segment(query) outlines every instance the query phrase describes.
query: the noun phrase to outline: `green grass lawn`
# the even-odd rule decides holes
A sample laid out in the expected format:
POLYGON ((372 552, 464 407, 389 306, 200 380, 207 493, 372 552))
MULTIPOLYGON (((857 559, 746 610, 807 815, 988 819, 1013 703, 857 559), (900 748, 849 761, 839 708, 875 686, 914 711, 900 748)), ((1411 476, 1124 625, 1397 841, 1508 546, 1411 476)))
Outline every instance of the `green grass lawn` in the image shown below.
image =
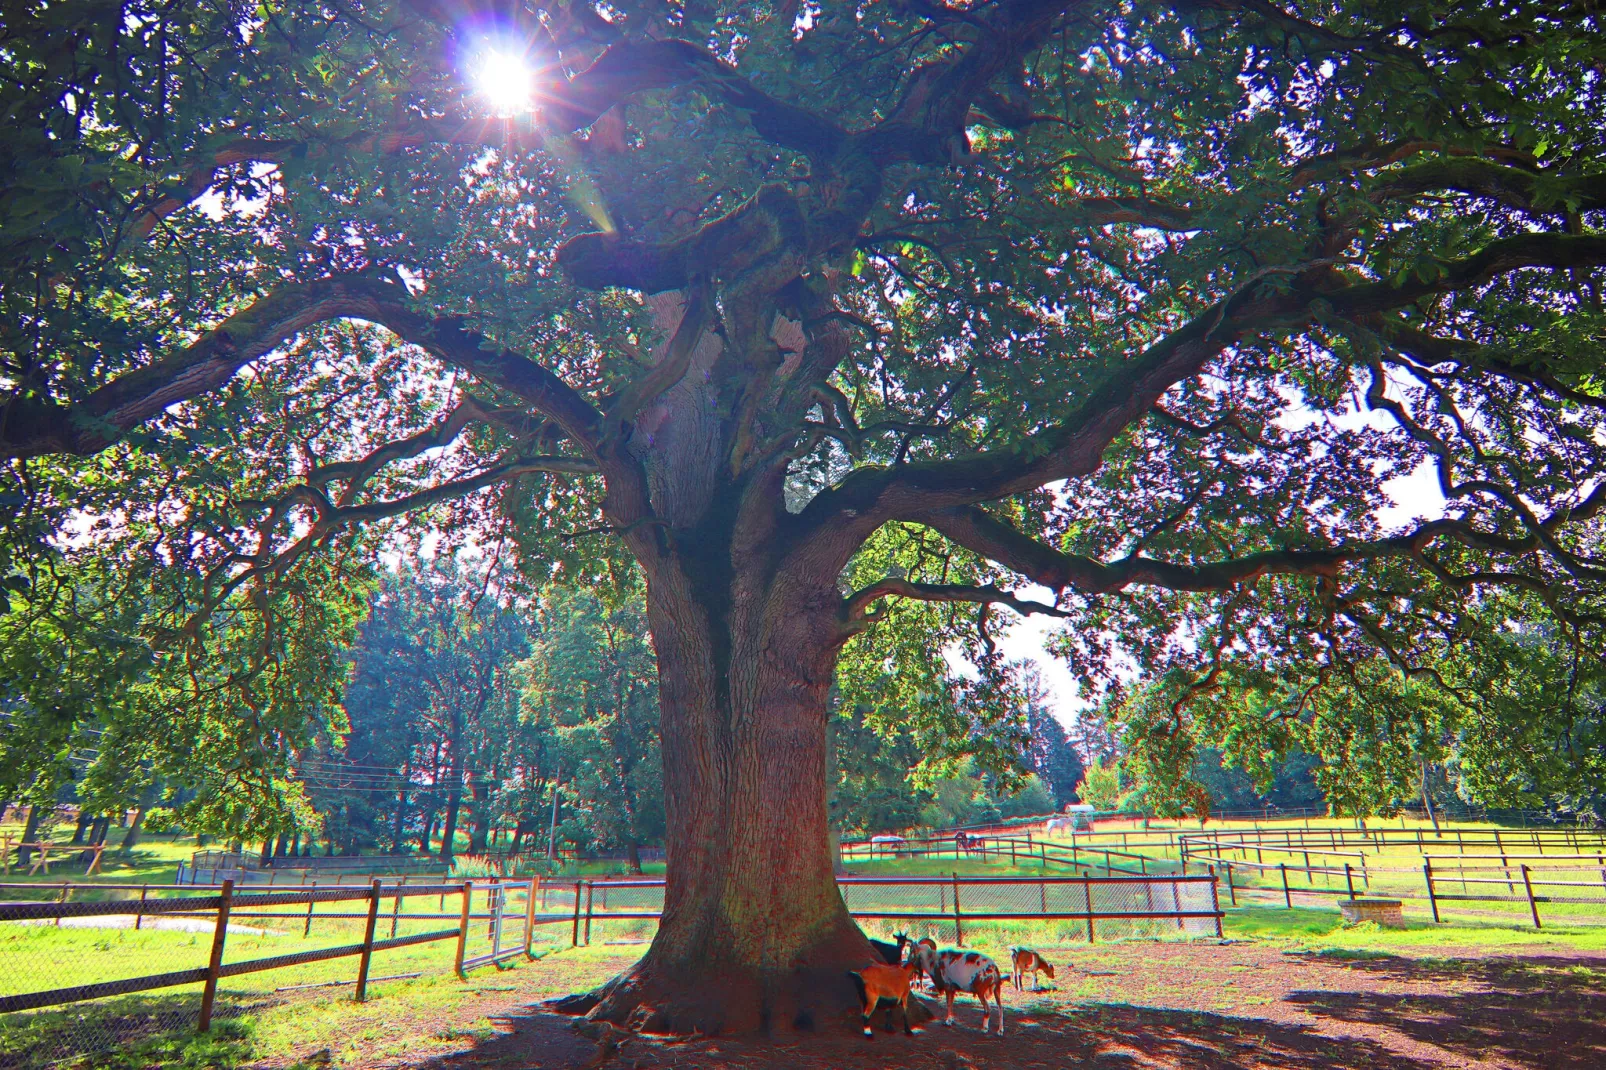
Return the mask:
MULTIPOLYGON (((373 960, 374 978, 417 972, 418 978, 373 981, 366 1003, 353 1003, 351 986, 275 991, 286 986, 353 978, 358 960, 345 959, 226 980, 220 987, 214 1030, 205 1038, 193 1034, 201 987, 196 985, 0 1018, 0 1064, 20 1070, 40 1070, 67 1055, 69 1067, 145 1070, 155 1067, 216 1070, 263 1062, 297 1065, 340 1065, 361 1060, 411 1061, 461 1050, 493 1035, 495 1016, 517 1006, 599 984, 623 968, 639 951, 606 947, 570 949, 530 963, 521 957, 503 968, 483 967, 461 982, 451 971, 453 947, 450 941, 382 953, 373 960), (306 1064, 294 1062, 294 1052, 314 1054, 306 1064), (72 1058, 68 1053, 92 1049, 92 1053, 72 1058)), ((157 938, 178 934, 119 933, 99 940, 98 953, 120 959, 186 959, 195 949, 157 938)), ((63 931, 63 937, 40 942, 59 954, 87 952, 83 931, 63 931)), ((240 939, 238 947, 243 957, 264 949, 240 939)))

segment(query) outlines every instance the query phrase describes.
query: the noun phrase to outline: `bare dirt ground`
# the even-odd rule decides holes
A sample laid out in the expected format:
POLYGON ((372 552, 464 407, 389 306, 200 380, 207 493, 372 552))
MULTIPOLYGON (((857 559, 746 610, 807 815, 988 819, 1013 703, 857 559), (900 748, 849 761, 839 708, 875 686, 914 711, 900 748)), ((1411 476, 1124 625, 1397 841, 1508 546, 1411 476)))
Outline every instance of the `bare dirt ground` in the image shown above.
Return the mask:
POLYGON ((635 1036, 597 1041, 577 1033, 572 1020, 529 1006, 511 1006, 492 1019, 498 1034, 432 1064, 435 1070, 552 1070, 599 1067, 621 1070, 867 1070, 890 1067, 939 1070, 1058 1070, 1072 1066, 1107 1070, 1335 1070, 1342 1067, 1369 1070, 1598 1070, 1606 1065, 1606 955, 1589 953, 1441 958, 1291 954, 1261 943, 1125 945, 1074 952, 1051 992, 1009 994, 1007 1038, 984 1036, 976 1003, 964 999, 957 1028, 935 1024, 914 1038, 880 1032, 870 1041, 843 1034, 772 1041, 720 1038, 684 1040, 635 1036))

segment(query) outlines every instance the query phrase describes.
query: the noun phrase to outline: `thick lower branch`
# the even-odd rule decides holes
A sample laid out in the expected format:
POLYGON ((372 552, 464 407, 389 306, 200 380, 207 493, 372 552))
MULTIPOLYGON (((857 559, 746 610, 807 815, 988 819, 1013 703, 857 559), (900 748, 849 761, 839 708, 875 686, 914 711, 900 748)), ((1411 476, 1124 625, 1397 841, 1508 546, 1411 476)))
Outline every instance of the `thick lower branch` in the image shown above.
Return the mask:
POLYGON ((924 601, 958 603, 995 604, 1005 605, 1021 614, 1041 614, 1068 618, 1068 613, 1052 605, 1021 598, 1016 594, 993 585, 940 584, 915 582, 891 576, 851 595, 844 601, 844 612, 849 622, 865 620, 865 611, 875 602, 886 597, 901 597, 924 601))
POLYGON ((287 284, 238 311, 180 351, 123 374, 76 403, 65 405, 26 396, 12 396, 0 411, 0 457, 23 457, 54 453, 89 455, 104 449, 169 406, 200 397, 226 384, 244 365, 266 355, 306 328, 338 319, 360 319, 381 324, 405 340, 515 396, 548 418, 589 455, 595 455, 601 415, 581 396, 549 370, 523 356, 493 345, 455 318, 430 316, 414 310, 402 285, 363 275, 287 284))

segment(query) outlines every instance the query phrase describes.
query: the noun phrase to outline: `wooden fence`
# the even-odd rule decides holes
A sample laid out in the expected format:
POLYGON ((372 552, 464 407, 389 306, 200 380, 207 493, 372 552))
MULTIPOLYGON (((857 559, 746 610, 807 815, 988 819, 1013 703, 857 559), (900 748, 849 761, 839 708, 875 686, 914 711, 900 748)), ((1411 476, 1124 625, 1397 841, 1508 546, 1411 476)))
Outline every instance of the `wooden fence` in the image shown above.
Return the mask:
MULTIPOLYGON (((0 922, 36 922, 100 916, 133 915, 136 929, 149 916, 208 918, 212 923, 210 953, 203 967, 0 996, 0 1014, 197 983, 203 984, 198 1027, 209 1029, 219 983, 228 978, 346 957, 357 958, 353 999, 365 1000, 374 954, 435 941, 456 940, 454 969, 461 978, 475 968, 521 956, 532 959, 535 934, 540 926, 567 925, 571 946, 589 945, 594 924, 658 919, 663 912, 664 880, 544 882, 538 879, 473 881, 413 885, 371 877, 366 885, 239 892, 232 880, 198 895, 195 887, 63 883, 50 900, 0 903, 0 922), (363 937, 357 942, 236 962, 224 962, 230 924, 249 919, 275 919, 310 934, 316 904, 350 903, 357 909, 317 914, 319 920, 361 921, 363 937), (454 923, 426 931, 397 936, 398 922, 433 919, 454 923), (469 955, 470 931, 476 922, 487 922, 488 951, 469 955), (404 898, 436 897, 436 911, 402 912, 404 898), (115 891, 130 899, 70 901, 76 890, 100 894, 115 891), (522 895, 524 902, 517 913, 507 910, 511 898, 522 895), (152 891, 193 893, 170 898, 151 898, 152 891), (486 894, 486 910, 474 911, 475 894, 486 894), (458 897, 458 911, 444 910, 449 897, 458 897), (389 925, 389 937, 379 934, 382 922, 389 925)), ((1215 875, 1091 876, 842 878, 839 884, 851 916, 869 923, 897 921, 901 926, 951 926, 955 942, 963 946, 967 927, 994 922, 1075 922, 1092 943, 1114 923, 1172 925, 1178 935, 1221 935, 1221 912, 1215 875)), ((19 887, 53 891, 57 886, 33 884, 19 887)))
POLYGON ((866 841, 841 844, 843 862, 911 858, 938 859, 990 859, 1018 865, 1037 863, 1045 869, 1050 865, 1069 868, 1078 872, 1100 870, 1111 876, 1119 874, 1144 877, 1183 873, 1183 864, 1120 848, 1108 841, 1103 845, 1085 840, 1086 834, 1068 844, 1034 837, 1029 831, 1024 837, 969 834, 962 841, 957 837, 904 838, 897 841, 866 841))
MULTIPOLYGON (((1261 839, 1246 843, 1201 840, 1190 836, 1183 845, 1188 862, 1209 864, 1222 874, 1233 906, 1240 886, 1235 874, 1250 873, 1273 879, 1272 892, 1280 890, 1286 907, 1293 907, 1293 895, 1341 892, 1351 899, 1370 893, 1408 900, 1425 900, 1435 922, 1444 921, 1444 903, 1512 903, 1524 905, 1535 929, 1542 926, 1540 907, 1606 906, 1606 843, 1593 833, 1578 833, 1571 830, 1524 830, 1518 833, 1491 830, 1469 834, 1461 841, 1447 835, 1442 842, 1429 838, 1422 843, 1421 865, 1388 865, 1371 852, 1345 850, 1347 846, 1366 844, 1375 850, 1418 846, 1414 837, 1392 833, 1392 838, 1332 838, 1323 847, 1311 838, 1261 839), (1468 847, 1496 846, 1496 853, 1466 853, 1468 847), (1296 862, 1267 860, 1267 854, 1294 856, 1296 862), (1433 848, 1445 849, 1458 848, 1457 854, 1430 854, 1433 848), (1511 849, 1527 845, 1533 853, 1517 853, 1511 849), (1291 877, 1303 877, 1303 888, 1291 877)), ((1606 911, 1567 914, 1567 920, 1602 920, 1606 911)))
MULTIPOLYGON (((482 881, 480 889, 487 897, 487 911, 472 912, 476 882, 387 886, 375 877, 364 887, 289 889, 271 892, 238 894, 233 881, 225 881, 215 894, 149 899, 149 885, 124 888, 142 890, 139 900, 67 902, 71 887, 65 887, 58 900, 0 903, 0 922, 25 922, 96 916, 135 915, 136 928, 145 916, 210 917, 214 924, 207 966, 82 985, 0 996, 0 1014, 202 982, 199 1030, 209 1029, 218 983, 226 978, 347 957, 358 957, 353 998, 365 1000, 373 954, 443 940, 457 941, 454 969, 462 978, 472 969, 522 956, 534 959, 531 943, 536 923, 537 881, 482 881), (303 936, 310 932, 315 904, 347 901, 362 905, 358 911, 317 915, 323 919, 359 919, 365 923, 361 942, 230 963, 223 962, 230 922, 250 918, 270 918, 302 922, 301 906, 306 906, 303 936), (460 909, 454 914, 400 912, 403 899, 416 896, 459 897, 460 909), (455 921, 450 927, 398 936, 396 930, 399 921, 433 918, 455 921), (489 952, 469 955, 471 925, 477 921, 488 921, 489 952), (508 932, 507 898, 522 891, 526 902, 512 933, 508 932), (390 925, 391 936, 381 939, 377 935, 383 901, 391 900, 394 908, 382 918, 390 925), (278 908, 297 907, 293 913, 278 908)), ((87 885, 100 893, 115 885, 87 885)))

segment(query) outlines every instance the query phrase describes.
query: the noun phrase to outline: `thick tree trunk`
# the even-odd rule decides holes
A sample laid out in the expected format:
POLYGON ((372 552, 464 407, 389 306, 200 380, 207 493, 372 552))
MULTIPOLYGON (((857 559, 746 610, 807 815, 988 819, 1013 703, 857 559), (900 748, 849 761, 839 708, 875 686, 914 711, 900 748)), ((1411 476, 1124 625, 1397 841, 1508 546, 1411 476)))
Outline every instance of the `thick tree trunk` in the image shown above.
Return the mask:
POLYGON ((121 850, 126 853, 132 850, 138 843, 141 835, 142 825, 146 812, 145 807, 141 806, 136 809, 134 817, 128 828, 121 846, 121 850))
POLYGON ((834 877, 827 818, 826 704, 838 641, 834 591, 827 589, 815 603, 793 591, 737 589, 726 605, 653 583, 647 599, 660 670, 668 871, 664 912, 655 941, 642 961, 610 985, 591 1014, 629 1027, 676 1032, 781 1032, 841 1027, 856 1016, 857 992, 846 972, 872 961, 872 949, 846 909, 834 877))
POLYGON ((482 773, 472 773, 470 793, 472 803, 470 845, 470 854, 485 854, 488 846, 488 833, 491 825, 490 804, 490 783, 482 773))
MULTIPOLYGON (((29 813, 20 842, 22 844, 28 844, 36 842, 42 814, 40 804, 36 803, 29 806, 29 813)), ((25 846, 18 846, 18 865, 26 867, 30 864, 32 855, 32 848, 25 846)))
POLYGON ((455 838, 460 811, 463 779, 462 728, 460 717, 454 713, 452 718, 450 739, 451 757, 447 776, 448 796, 440 855, 443 860, 450 861, 455 853, 455 838))
POLYGON ((430 842, 433 836, 437 818, 435 797, 431 795, 421 815, 422 821, 422 830, 420 834, 418 849, 420 854, 428 855, 430 851, 430 842))
POLYGON ((461 802, 461 792, 455 788, 449 793, 442 835, 442 841, 439 855, 444 860, 451 861, 455 852, 455 840, 461 802))
POLYGON ((1421 795, 1425 809, 1437 835, 1441 835, 1438 820, 1432 801, 1428 782, 1429 774, 1428 764, 1424 761, 1421 766, 1421 795))
MULTIPOLYGON (((405 787, 399 790, 390 853, 394 855, 403 853, 405 848, 404 838, 405 822, 407 811, 407 791, 405 787)), ((409 769, 404 775, 411 774, 409 769)))
POLYGON ((633 875, 639 875, 643 874, 638 841, 632 836, 627 843, 627 865, 629 873, 633 875))

